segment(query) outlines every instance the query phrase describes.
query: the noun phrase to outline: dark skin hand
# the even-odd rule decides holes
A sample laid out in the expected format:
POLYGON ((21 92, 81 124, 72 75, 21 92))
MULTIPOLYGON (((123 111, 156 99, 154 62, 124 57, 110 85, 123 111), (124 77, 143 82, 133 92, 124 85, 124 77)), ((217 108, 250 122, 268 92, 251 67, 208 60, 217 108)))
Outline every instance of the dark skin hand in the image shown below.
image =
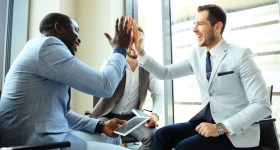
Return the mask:
POLYGON ((111 119, 105 122, 103 128, 102 127, 102 132, 106 134, 108 136, 114 138, 118 136, 117 134, 113 133, 114 130, 119 127, 125 123, 127 122, 125 120, 121 120, 116 118, 112 118, 114 119, 111 119))
POLYGON ((126 21, 124 16, 122 16, 119 24, 119 19, 116 20, 115 31, 115 35, 113 39, 108 33, 105 33, 105 35, 108 40, 110 44, 114 49, 117 48, 123 48, 127 50, 129 50, 128 49, 132 43, 133 42, 132 37, 132 32, 133 30, 131 26, 128 31, 128 21, 127 19, 126 21))

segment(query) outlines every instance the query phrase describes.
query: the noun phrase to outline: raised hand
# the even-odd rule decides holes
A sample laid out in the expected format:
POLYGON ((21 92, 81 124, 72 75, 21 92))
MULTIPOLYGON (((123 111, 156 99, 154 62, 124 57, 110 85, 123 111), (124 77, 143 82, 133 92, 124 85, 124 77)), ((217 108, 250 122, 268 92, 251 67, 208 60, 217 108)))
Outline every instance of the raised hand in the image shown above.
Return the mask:
POLYGON ((122 16, 119 24, 119 19, 116 20, 115 31, 115 35, 113 39, 108 33, 105 33, 105 35, 108 40, 110 44, 114 49, 119 48, 123 48, 127 50, 132 43, 133 42, 132 37, 132 33, 133 29, 132 27, 128 27, 128 20, 126 20, 124 16, 122 16))
POLYGON ((137 52, 138 56, 139 55, 143 54, 144 50, 144 40, 143 36, 139 36, 139 39, 137 43, 135 43, 135 48, 137 52))
POLYGON ((111 119, 105 122, 105 123, 102 130, 103 130, 103 134, 104 132, 107 136, 112 137, 114 138, 118 136, 117 134, 113 133, 114 130, 125 123, 126 122, 125 120, 121 120, 116 118, 112 118, 114 119, 111 119))

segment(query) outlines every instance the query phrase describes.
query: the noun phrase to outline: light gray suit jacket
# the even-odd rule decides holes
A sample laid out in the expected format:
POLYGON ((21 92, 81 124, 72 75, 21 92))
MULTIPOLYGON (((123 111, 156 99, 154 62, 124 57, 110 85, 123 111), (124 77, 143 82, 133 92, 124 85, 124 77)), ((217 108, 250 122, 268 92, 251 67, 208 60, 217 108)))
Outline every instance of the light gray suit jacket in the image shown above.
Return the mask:
POLYGON ((208 83, 206 76, 205 63, 206 65, 206 52, 205 48, 194 48, 192 55, 186 60, 179 63, 163 66, 154 61, 151 57, 145 55, 139 59, 139 60, 144 68, 152 73, 160 79, 172 79, 188 75, 194 74, 197 80, 200 89, 202 104, 205 105, 210 102, 211 111, 213 118, 216 123, 222 122, 229 126, 227 127, 232 129, 232 133, 228 133, 227 136, 235 147, 253 147, 259 145, 260 133, 259 125, 254 123, 270 115, 271 113, 271 108, 265 82, 260 71, 254 61, 252 52, 247 48, 243 48, 235 45, 229 44, 226 41, 222 40, 217 49, 210 53, 213 58, 212 74, 208 83))
POLYGON ((80 115, 70 110, 67 105, 69 99, 68 92, 69 86, 86 93, 100 96, 111 97, 123 75, 123 73, 126 63, 124 56, 118 53, 114 53, 103 70, 98 71, 85 64, 72 55, 64 43, 55 37, 49 37, 41 36, 28 42, 14 62, 9 71, 6 77, 0 104, 0 137, 2 138, 0 141, 3 146, 16 145, 34 144, 67 140, 71 141, 71 149, 86 149, 86 143, 71 134, 69 129, 80 130, 90 133, 94 133, 96 125, 98 120, 88 118, 80 115))

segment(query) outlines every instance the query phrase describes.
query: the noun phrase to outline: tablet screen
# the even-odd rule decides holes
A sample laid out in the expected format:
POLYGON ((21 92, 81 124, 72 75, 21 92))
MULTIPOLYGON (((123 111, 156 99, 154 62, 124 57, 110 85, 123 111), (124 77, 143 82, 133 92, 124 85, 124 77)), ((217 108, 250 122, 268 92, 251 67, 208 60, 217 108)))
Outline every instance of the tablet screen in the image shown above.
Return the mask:
POLYGON ((140 117, 136 116, 134 117, 128 121, 126 123, 115 130, 114 133, 124 136, 128 135, 130 133, 138 127, 146 122, 151 118, 147 117, 140 117))

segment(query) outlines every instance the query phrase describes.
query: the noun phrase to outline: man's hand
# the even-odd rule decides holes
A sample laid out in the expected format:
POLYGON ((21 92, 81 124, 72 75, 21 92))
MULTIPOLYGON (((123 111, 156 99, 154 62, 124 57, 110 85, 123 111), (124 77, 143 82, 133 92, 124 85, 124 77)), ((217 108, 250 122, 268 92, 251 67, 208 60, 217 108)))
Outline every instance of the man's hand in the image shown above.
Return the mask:
POLYGON ((137 52, 138 55, 143 55, 144 49, 144 36, 143 35, 141 36, 140 34, 139 39, 137 43, 135 43, 135 48, 137 52))
POLYGON ((197 126, 195 130, 201 135, 205 137, 218 137, 219 135, 218 131, 216 127, 216 124, 209 123, 205 122, 200 123, 198 126, 197 126))
POLYGON ((105 122, 102 130, 107 136, 112 137, 114 138, 118 136, 117 134, 113 133, 114 130, 125 123, 126 122, 125 120, 121 120, 116 118, 112 118, 114 119, 111 119, 105 122))
POLYGON ((119 19, 116 20, 115 31, 115 35, 113 39, 108 33, 105 33, 105 35, 108 40, 110 44, 114 49, 119 48, 123 48, 127 50, 129 48, 133 41, 132 38, 132 33, 133 29, 131 26, 128 30, 128 21, 127 19, 126 21, 124 16, 122 16, 119 24, 119 19))
POLYGON ((159 118, 157 114, 153 114, 150 116, 150 120, 149 121, 145 123, 145 126, 149 128, 153 128, 158 126, 157 122, 159 119, 157 118, 159 118))

